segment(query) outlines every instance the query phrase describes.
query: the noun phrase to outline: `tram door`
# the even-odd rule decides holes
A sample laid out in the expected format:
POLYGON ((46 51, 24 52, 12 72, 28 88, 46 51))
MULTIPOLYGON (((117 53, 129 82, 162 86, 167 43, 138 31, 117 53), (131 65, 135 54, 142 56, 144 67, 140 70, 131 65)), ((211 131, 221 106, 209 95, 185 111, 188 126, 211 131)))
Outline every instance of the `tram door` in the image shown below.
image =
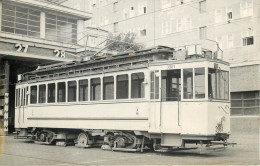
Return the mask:
POLYGON ((181 97, 181 70, 179 69, 175 69, 173 70, 162 70, 161 73, 161 102, 162 104, 161 109, 161 113, 162 125, 161 123, 162 129, 166 132, 176 132, 180 125, 180 117, 181 97))
POLYGON ((18 108, 18 123, 19 127, 23 127, 21 126, 23 125, 25 121, 24 117, 25 119, 25 108, 28 103, 27 95, 28 87, 23 87, 19 89, 18 88, 18 93, 19 97, 17 98, 18 102, 17 100, 18 104, 17 102, 18 108))

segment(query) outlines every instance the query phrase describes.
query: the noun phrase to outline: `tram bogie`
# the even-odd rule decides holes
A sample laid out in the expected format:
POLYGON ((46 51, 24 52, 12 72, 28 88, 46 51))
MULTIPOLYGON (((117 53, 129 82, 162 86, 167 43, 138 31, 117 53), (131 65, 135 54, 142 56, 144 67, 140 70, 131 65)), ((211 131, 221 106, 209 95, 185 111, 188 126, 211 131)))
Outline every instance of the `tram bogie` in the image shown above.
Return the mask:
POLYGON ((229 70, 229 64, 219 59, 211 59, 203 55, 183 60, 174 60, 173 54, 174 50, 166 47, 158 47, 160 48, 142 51, 124 56, 71 64, 54 65, 39 68, 32 72, 23 74, 22 80, 16 85, 16 97, 15 128, 31 132, 33 140, 47 144, 54 144, 61 145, 74 144, 79 147, 88 147, 99 146, 103 149, 108 150, 133 151, 142 151, 146 147, 156 150, 164 147, 185 148, 185 144, 193 143, 210 145, 214 141, 226 141, 230 133, 229 70))

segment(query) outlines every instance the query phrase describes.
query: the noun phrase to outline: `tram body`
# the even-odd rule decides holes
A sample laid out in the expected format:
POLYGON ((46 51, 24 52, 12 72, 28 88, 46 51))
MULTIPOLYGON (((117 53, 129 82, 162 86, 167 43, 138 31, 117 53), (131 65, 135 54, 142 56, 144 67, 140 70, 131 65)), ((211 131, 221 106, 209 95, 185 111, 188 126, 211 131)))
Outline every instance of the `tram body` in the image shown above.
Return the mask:
POLYGON ((81 68, 75 65, 64 67, 64 74, 55 75, 58 69, 54 67, 34 71, 26 75, 32 75, 36 77, 25 79, 16 85, 15 128, 28 131, 32 131, 32 135, 36 135, 35 140, 49 142, 47 138, 54 135, 47 134, 51 131, 56 134, 60 133, 59 130, 69 135, 71 131, 76 131, 71 138, 79 141, 82 131, 87 136, 91 137, 96 130, 104 132, 105 141, 112 148, 135 148, 149 144, 158 145, 162 147, 184 147, 186 143, 200 143, 209 144, 213 141, 226 141, 230 132, 229 69, 228 63, 217 59, 201 58, 191 58, 183 60, 171 60, 172 51, 163 49, 150 52, 145 55, 150 60, 143 62, 138 58, 124 57, 114 58, 123 60, 117 62, 102 60, 87 63, 81 68), (100 69, 94 70, 93 68, 87 71, 82 70, 94 64, 100 69), (134 146, 126 146, 133 143, 133 137, 137 138, 134 146))

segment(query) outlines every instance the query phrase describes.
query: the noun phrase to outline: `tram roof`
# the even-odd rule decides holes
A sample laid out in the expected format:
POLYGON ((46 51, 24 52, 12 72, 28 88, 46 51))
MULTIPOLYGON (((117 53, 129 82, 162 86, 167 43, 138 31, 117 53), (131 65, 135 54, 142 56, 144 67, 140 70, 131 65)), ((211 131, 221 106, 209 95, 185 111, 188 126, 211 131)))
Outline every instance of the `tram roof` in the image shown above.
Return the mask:
POLYGON ((62 63, 55 64, 44 66, 40 66, 35 70, 30 72, 24 73, 21 81, 27 81, 32 80, 28 77, 32 77, 36 79, 45 77, 46 75, 54 77, 54 75, 75 73, 80 70, 82 71, 86 71, 88 70, 93 72, 97 69, 103 68, 103 70, 110 69, 109 66, 118 66, 116 67, 125 66, 131 63, 131 68, 134 63, 136 68, 142 68, 146 67, 148 62, 151 66, 152 65, 164 64, 169 62, 173 63, 185 63, 199 61, 212 61, 227 64, 228 66, 228 63, 218 59, 210 59, 203 57, 199 57, 195 56, 195 58, 191 58, 183 60, 177 60, 173 61, 171 58, 175 49, 170 47, 162 46, 158 46, 147 49, 139 51, 126 53, 123 54, 113 55, 106 57, 97 57, 87 61, 82 61, 62 63))

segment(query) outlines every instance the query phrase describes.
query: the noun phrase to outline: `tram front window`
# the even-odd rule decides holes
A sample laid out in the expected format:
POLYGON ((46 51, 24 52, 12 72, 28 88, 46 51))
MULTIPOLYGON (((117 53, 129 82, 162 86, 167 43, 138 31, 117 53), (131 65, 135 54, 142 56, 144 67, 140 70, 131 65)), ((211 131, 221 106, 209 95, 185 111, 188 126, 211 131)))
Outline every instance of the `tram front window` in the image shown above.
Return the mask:
POLYGON ((58 102, 65 102, 66 97, 66 93, 65 86, 66 88, 65 82, 59 82, 58 85, 58 102))
POLYGON ((229 97, 229 75, 228 71, 224 71, 216 69, 209 68, 208 71, 208 95, 210 99, 228 99, 229 97))
POLYGON ((162 101, 179 101, 181 97, 181 70, 179 69, 175 70, 168 70, 162 71, 162 101))
POLYGON ((194 82, 195 86, 194 84, 195 90, 195 98, 198 99, 205 98, 205 68, 195 68, 195 75, 194 80, 195 84, 194 82))
POLYGON ((193 69, 191 68, 187 68, 189 69, 183 69, 183 78, 184 76, 183 82, 184 86, 183 91, 184 99, 193 99, 193 69))

